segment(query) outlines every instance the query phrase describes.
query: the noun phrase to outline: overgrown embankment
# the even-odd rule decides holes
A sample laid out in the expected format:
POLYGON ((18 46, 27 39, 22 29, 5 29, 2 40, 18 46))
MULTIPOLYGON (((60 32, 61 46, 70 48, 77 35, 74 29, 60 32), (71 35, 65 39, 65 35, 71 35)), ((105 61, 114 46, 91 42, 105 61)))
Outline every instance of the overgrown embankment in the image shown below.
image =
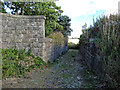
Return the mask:
POLYGON ((116 15, 111 15, 108 17, 104 16, 104 17, 97 19, 96 22, 93 22, 93 26, 86 28, 88 26, 84 25, 83 28, 83 33, 80 37, 80 50, 83 57, 88 65, 91 69, 95 70, 98 75, 104 79, 101 80, 104 80, 106 86, 109 87, 119 87, 120 83, 120 55, 119 57, 120 53, 120 16, 116 15))
POLYGON ((2 49, 2 77, 3 79, 17 77, 26 77, 26 72, 30 72, 31 70, 39 68, 43 68, 46 64, 40 57, 35 57, 32 53, 31 55, 31 50, 30 50, 27 52, 24 51, 26 50, 19 50, 11 48, 9 49, 2 49))

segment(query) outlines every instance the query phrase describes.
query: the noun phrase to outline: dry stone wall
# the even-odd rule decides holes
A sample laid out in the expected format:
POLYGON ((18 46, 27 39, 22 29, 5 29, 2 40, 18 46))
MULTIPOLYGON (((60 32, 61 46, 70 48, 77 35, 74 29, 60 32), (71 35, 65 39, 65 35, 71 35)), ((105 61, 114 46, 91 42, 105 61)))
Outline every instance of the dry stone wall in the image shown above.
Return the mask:
MULTIPOLYGON (((53 49, 57 47, 55 45, 52 41, 54 40, 47 38, 45 38, 45 17, 43 16, 30 16, 16 15, 6 14, 0 13, 0 17, 3 17, 1 18, 0 19, 0 23, 2 27, 0 29, 0 48, 10 48, 25 49, 27 52, 31 47, 32 52, 35 56, 39 56, 44 59, 43 60, 47 62, 49 60, 53 60, 57 58, 52 55, 54 55, 56 56, 58 53, 56 53, 56 49, 53 49)), ((62 51, 68 51, 66 50, 68 49, 64 50, 62 51)), ((68 47, 66 46, 62 45, 65 47, 68 47)), ((61 54, 57 55, 59 56, 61 54)), ((61 49, 63 49, 62 47, 61 49)))
POLYGON ((60 45, 57 45, 55 42, 54 44, 52 39, 46 39, 44 43, 44 47, 43 50, 45 54, 44 57, 46 60, 53 60, 57 58, 58 56, 59 58, 59 54, 60 55, 68 50, 67 41, 64 41, 64 43, 60 45), (49 41, 48 42, 48 40, 49 40, 49 41))

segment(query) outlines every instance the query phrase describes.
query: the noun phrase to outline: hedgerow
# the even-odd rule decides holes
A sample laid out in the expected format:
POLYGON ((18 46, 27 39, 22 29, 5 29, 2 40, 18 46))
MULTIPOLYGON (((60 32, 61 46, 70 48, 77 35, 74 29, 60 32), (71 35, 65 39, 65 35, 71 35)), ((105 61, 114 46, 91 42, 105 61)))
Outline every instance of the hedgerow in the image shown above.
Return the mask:
POLYGON ((89 41, 90 38, 94 39, 94 41, 96 48, 96 52, 97 50, 102 57, 101 60, 102 58, 103 63, 105 66, 106 75, 113 81, 114 86, 116 85, 120 85, 120 76, 119 78, 120 74, 120 16, 116 15, 110 15, 109 17, 105 16, 102 17, 98 19, 95 20, 97 21, 92 24, 94 25, 88 28, 87 29, 85 24, 83 28, 83 33, 80 37, 80 45, 84 46, 85 47, 87 46, 88 47, 90 42, 89 41))

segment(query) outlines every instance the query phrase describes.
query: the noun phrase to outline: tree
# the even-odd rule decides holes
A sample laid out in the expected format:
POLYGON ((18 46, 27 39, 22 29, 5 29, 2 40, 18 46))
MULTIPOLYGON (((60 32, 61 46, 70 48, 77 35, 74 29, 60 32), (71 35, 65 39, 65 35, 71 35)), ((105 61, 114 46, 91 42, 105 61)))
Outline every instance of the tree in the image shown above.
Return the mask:
POLYGON ((82 26, 82 30, 83 34, 86 33, 87 29, 87 24, 85 23, 86 24, 82 26))
POLYGON ((57 5, 53 2, 5 2, 5 5, 13 11, 11 12, 12 14, 25 15, 44 15, 46 18, 45 26, 46 34, 45 32, 46 36, 47 36, 53 32, 54 31, 59 30, 63 30, 63 26, 58 23, 57 21, 58 17, 62 14, 60 13, 63 13, 63 10, 61 10, 61 7, 55 6, 57 5))
POLYGON ((64 36, 72 35, 71 34, 72 31, 74 31, 70 28, 71 24, 70 22, 71 20, 68 16, 64 15, 63 17, 62 15, 58 18, 57 22, 61 25, 63 26, 63 30, 61 31, 64 36))
POLYGON ((6 13, 5 9, 5 5, 1 0, 0 3, 0 12, 5 13, 6 13))

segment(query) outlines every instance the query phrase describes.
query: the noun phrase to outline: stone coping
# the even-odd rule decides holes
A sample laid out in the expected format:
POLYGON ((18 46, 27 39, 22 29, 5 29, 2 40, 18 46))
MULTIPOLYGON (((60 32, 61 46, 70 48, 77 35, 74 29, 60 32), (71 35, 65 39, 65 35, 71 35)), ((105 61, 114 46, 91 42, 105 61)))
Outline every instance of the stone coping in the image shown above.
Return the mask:
POLYGON ((27 19, 36 18, 41 19, 45 19, 47 18, 43 15, 33 15, 29 16, 25 15, 16 15, 5 13, 0 13, 0 15, 5 16, 13 17, 20 18, 18 17, 23 18, 29 18, 27 19))

